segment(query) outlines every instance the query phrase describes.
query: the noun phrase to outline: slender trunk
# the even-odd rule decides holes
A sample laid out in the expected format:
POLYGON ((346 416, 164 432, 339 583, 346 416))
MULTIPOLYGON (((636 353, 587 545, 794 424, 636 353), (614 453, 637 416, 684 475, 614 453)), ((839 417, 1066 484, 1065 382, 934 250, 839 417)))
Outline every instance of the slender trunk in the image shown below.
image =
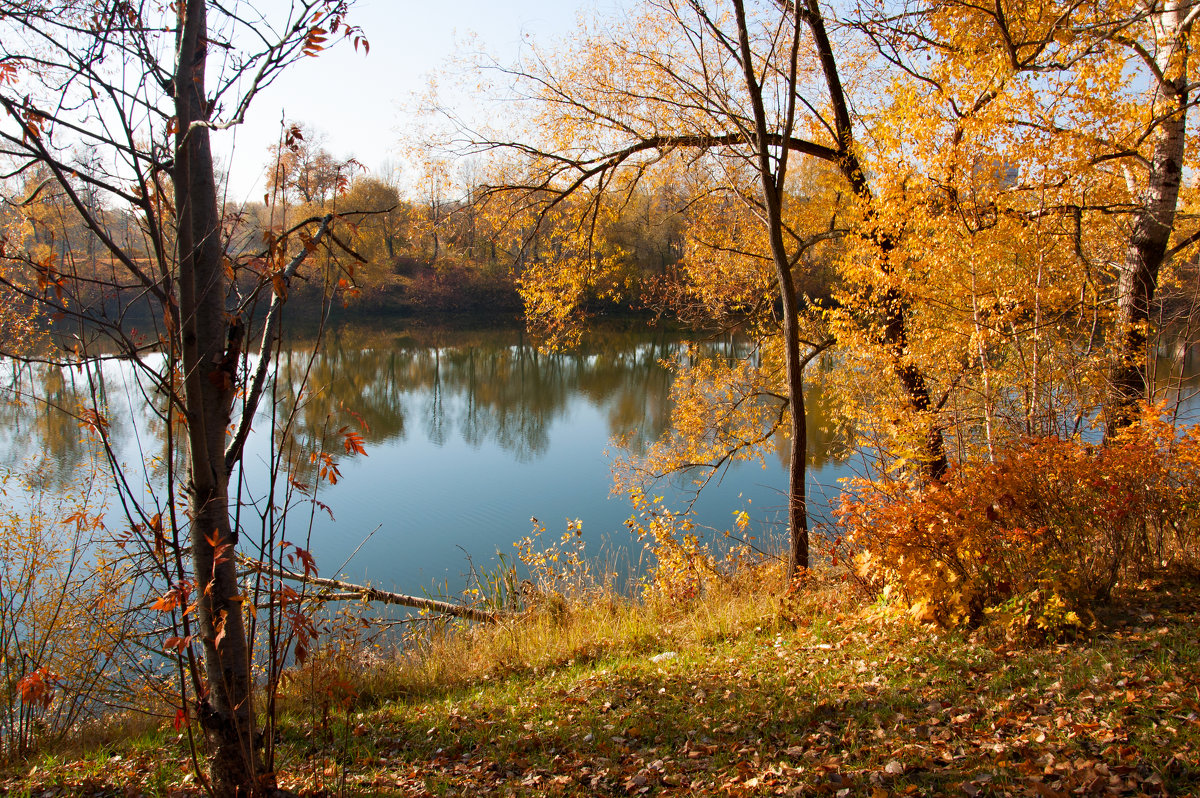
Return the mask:
MULTIPOLYGON (((977 344, 977 352, 981 371, 983 394, 983 405, 985 425, 985 438, 990 462, 995 463, 995 455, 993 437, 993 407, 990 382, 990 365, 984 341, 984 333, 980 317, 975 270, 972 266, 971 273, 971 297, 974 328, 977 344)), ((960 460, 962 454, 960 445, 960 460)))
MULTIPOLYGON (((799 303, 791 271, 791 263, 783 236, 783 208, 787 161, 787 149, 780 149, 777 160, 772 161, 762 88, 755 73, 744 6, 740 0, 735 0, 743 72, 753 108, 756 167, 759 174, 771 252, 782 303, 786 378, 790 408, 791 453, 789 463, 789 494, 788 515, 790 535, 789 556, 789 575, 797 575, 810 566, 806 494, 807 442, 806 437, 806 412, 803 389, 803 362, 799 350, 799 303)), ((794 103, 797 47, 799 43, 799 19, 792 44, 790 89, 794 103)), ((791 136, 794 107, 790 106, 782 134, 785 139, 791 136)))
POLYGON ((210 114, 205 90, 206 10, 205 0, 188 0, 182 5, 178 46, 178 68, 174 80, 177 127, 173 178, 178 216, 178 249, 181 329, 189 444, 191 537, 199 633, 203 645, 207 694, 200 698, 199 718, 214 747, 211 762, 212 789, 219 798, 256 793, 249 655, 233 548, 237 537, 231 528, 228 505, 229 474, 223 457, 234 392, 235 363, 241 347, 241 326, 226 322, 226 280, 223 266, 218 206, 208 128, 203 125, 210 114))
POLYGON ((1040 365, 1040 341, 1042 325, 1041 291, 1043 275, 1044 256, 1039 252, 1035 291, 1034 320, 1033 333, 1031 337, 1032 350, 1031 355, 1031 394, 1026 410, 1026 434, 1031 436, 1038 434, 1048 434, 1049 430, 1044 425, 1042 429, 1035 428, 1038 414, 1041 408, 1040 365))
POLYGON ((782 270, 776 258, 777 275, 783 295, 785 360, 786 378, 791 409, 790 420, 791 449, 789 463, 789 496, 788 515, 790 536, 788 573, 795 576, 810 566, 806 492, 807 446, 806 412, 803 382, 803 362, 800 357, 799 344, 798 304, 790 273, 786 268, 786 260, 782 270))

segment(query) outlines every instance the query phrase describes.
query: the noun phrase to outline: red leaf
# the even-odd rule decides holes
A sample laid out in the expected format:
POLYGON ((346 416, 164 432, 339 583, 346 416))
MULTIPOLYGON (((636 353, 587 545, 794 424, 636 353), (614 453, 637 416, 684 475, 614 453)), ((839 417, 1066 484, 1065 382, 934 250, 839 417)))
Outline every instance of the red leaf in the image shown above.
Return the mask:
POLYGON ((54 686, 61 681, 61 677, 51 671, 46 667, 41 667, 27 675, 18 681, 17 686, 22 702, 29 705, 40 705, 43 709, 47 709, 52 700, 54 686))
POLYGON ((348 454, 360 454, 367 457, 364 440, 360 434, 347 428, 342 428, 344 448, 348 454))
POLYGON ((289 560, 293 562, 299 561, 302 565, 305 576, 316 575, 318 571, 315 561, 315 559, 309 551, 296 546, 294 552, 288 555, 289 560))
POLYGON ((169 651, 173 650, 181 654, 191 642, 193 636, 189 635, 187 636, 173 636, 168 638, 164 644, 164 650, 169 651))

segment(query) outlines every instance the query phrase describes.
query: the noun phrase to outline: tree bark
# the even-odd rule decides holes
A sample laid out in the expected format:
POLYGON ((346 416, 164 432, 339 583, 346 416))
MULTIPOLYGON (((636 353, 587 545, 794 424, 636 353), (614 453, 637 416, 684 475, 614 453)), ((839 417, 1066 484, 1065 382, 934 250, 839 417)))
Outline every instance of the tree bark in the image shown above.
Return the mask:
MULTIPOLYGON (((806 492, 807 458, 806 412, 803 383, 803 370, 806 363, 800 356, 799 303, 791 270, 792 264, 783 236, 783 217, 788 149, 780 148, 774 162, 769 142, 773 140, 767 126, 762 87, 754 70, 754 62, 745 10, 741 0, 734 0, 743 72, 753 111, 756 166, 759 174, 771 253, 782 304, 786 379, 790 409, 791 451, 789 461, 788 519, 789 523, 789 575, 797 576, 810 566, 806 492)), ((797 17, 792 45, 789 78, 791 93, 789 109, 781 135, 784 140, 790 140, 794 118, 796 59, 801 21, 797 17)))
POLYGON ((234 553, 236 533, 231 529, 228 504, 229 473, 224 458, 226 430, 229 426, 236 374, 235 364, 241 347, 241 324, 226 321, 226 284, 208 119, 210 112, 205 84, 207 34, 206 1, 185 0, 179 11, 183 17, 178 38, 178 65, 173 84, 177 123, 173 177, 178 220, 179 308, 189 447, 191 535, 199 632, 203 647, 207 693, 199 701, 198 717, 212 744, 211 787, 217 798, 255 795, 258 791, 249 655, 234 553))
POLYGON ((790 420, 791 449, 789 461, 789 557, 788 574, 797 576, 810 567, 809 534, 807 515, 807 425, 803 378, 804 363, 801 359, 799 348, 799 307, 790 271, 781 271, 777 262, 781 289, 786 292, 783 307, 785 317, 783 328, 787 384, 791 409, 790 420))
POLYGON ((1181 39, 1188 35, 1183 25, 1185 8, 1178 2, 1167 2, 1158 19, 1164 43, 1155 60, 1163 77, 1158 85, 1168 101, 1149 163, 1146 186, 1141 192, 1125 257, 1118 271, 1118 313, 1116 358, 1111 374, 1111 397, 1105 435, 1110 436, 1136 419, 1139 405, 1151 397, 1147 368, 1150 313, 1161 268, 1167 257, 1168 246, 1174 227, 1186 147, 1186 131, 1188 100, 1186 54, 1176 52, 1186 46, 1181 39), (1169 69, 1179 73, 1174 79, 1166 79, 1169 69), (1172 61, 1183 58, 1182 69, 1172 61))

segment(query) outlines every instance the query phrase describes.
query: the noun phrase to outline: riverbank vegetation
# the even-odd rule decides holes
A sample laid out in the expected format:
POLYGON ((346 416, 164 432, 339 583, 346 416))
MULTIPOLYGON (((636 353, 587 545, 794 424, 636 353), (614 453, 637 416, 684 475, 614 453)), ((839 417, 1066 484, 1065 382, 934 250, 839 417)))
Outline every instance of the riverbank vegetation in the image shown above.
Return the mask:
MULTIPOLYGON (((409 194, 328 153, 310 127, 286 122, 268 159, 264 202, 225 205, 210 140, 243 120, 257 94, 290 64, 339 42, 369 51, 345 1, 294 0, 280 27, 205 0, 172 5, 9 3, 0 15, 0 132, 4 202, 2 352, 79 373, 88 401, 68 407, 37 399, 86 431, 90 463, 75 484, 102 487, 2 517, 0 752, 12 761, 105 721, 98 709, 149 705, 164 716, 197 778, 218 797, 270 794, 285 784, 323 790, 576 792, 708 791, 1146 793, 1196 788, 1194 582, 1161 580, 1195 571, 1200 543, 1200 438, 1185 410, 1194 386, 1188 362, 1200 323, 1200 239, 1193 207, 1196 5, 1190 2, 867 2, 845 11, 817 3, 651 2, 511 67, 479 64, 502 80, 492 120, 449 132, 409 194), (749 357, 676 356, 668 432, 620 459, 617 484, 654 559, 639 595, 619 595, 570 548, 577 524, 558 547, 518 546, 527 574, 502 569, 471 588, 503 621, 480 629, 420 618, 407 647, 373 653, 362 617, 322 614, 315 560, 291 518, 319 513, 347 458, 368 457, 367 428, 402 423, 344 401, 322 405, 314 380, 334 358, 281 356, 282 325, 295 314, 324 332, 338 306, 429 313, 523 313, 544 346, 573 346, 595 314, 630 308, 750 340, 749 357), (786 568, 747 548, 722 551, 700 535, 689 507, 664 503, 655 485, 679 474, 701 491, 733 463, 772 455, 788 461, 786 568), (829 527, 810 534, 808 409, 814 385, 833 403, 831 428, 866 465, 829 527), (116 358, 137 370, 141 404, 110 406, 99 371, 116 358), (114 455, 118 433, 145 442, 133 464, 114 455), (266 444, 248 460, 252 428, 266 444)), ((166 768, 147 789, 196 791, 166 768)), ((727 536, 752 538, 754 519, 741 512, 727 536)), ((170 743, 153 728, 148 751, 170 743)), ((9 784, 42 784, 36 770, 9 784)))
MULTIPOLYGON (((1185 795, 1200 789, 1199 584, 1192 573, 1121 586, 1090 629, 1015 639, 996 626, 950 631, 917 625, 898 603, 868 600, 848 588, 841 569, 826 567, 800 590, 785 595, 782 563, 744 564, 688 602, 656 597, 634 603, 595 587, 554 600, 532 593, 518 616, 491 627, 433 623, 415 635, 406 653, 373 647, 344 628, 287 681, 282 695, 278 747, 288 769, 280 784, 304 795, 720 795, 824 794, 873 795, 1185 795)), ((168 723, 148 724, 142 715, 88 727, 82 738, 9 764, 0 779, 7 794, 21 796, 190 796, 203 794, 192 773, 185 736, 168 723)))

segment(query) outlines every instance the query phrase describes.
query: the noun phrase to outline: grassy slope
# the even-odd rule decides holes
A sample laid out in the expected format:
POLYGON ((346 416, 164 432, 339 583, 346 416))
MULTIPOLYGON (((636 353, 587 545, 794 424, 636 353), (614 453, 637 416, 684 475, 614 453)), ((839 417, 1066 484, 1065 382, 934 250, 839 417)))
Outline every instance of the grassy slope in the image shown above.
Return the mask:
MULTIPOLYGON (((317 699, 296 707, 283 742, 287 787, 311 794, 383 795, 806 794, 838 796, 1151 794, 1200 795, 1200 583, 1165 583, 1127 592, 1096 634, 1071 643, 1021 647, 921 628, 850 605, 843 595, 821 591, 791 608, 737 595, 687 613, 593 605, 562 618, 543 617, 532 635, 513 629, 482 632, 427 654, 423 662, 390 663, 358 677, 359 703, 346 711, 317 699)), ((193 795, 197 789, 185 781, 186 757, 173 732, 111 742, 102 753, 28 761, 0 782, 13 795, 193 795)))

